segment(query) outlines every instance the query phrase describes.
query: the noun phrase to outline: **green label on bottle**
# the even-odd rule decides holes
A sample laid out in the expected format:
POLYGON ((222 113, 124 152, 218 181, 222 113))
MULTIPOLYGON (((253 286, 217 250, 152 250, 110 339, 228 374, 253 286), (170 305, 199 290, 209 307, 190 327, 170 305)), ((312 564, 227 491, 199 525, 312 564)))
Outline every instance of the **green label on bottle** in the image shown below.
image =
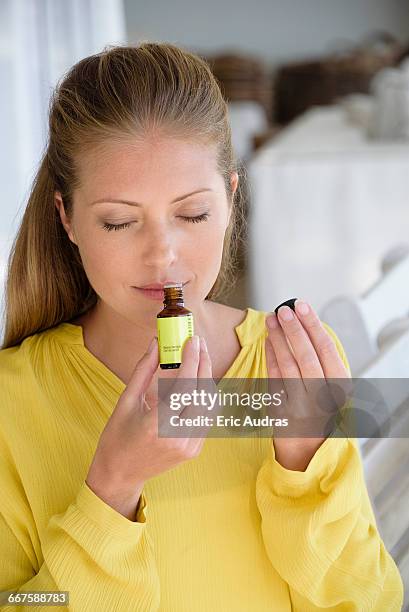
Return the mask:
POLYGON ((171 317, 157 318, 158 341, 159 349, 159 359, 161 364, 165 364, 182 363, 182 358, 183 346, 188 338, 194 335, 193 324, 193 314, 171 317))

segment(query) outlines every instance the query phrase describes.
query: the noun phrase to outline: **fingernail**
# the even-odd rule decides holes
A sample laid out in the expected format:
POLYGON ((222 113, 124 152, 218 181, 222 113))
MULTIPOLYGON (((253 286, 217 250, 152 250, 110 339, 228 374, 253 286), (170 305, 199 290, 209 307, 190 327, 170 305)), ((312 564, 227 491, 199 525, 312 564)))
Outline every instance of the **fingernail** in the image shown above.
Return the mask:
POLYGON ((200 343, 202 350, 206 351, 207 353, 207 347, 204 337, 200 337, 200 343))
POLYGON ((156 344, 157 340, 157 336, 154 336, 154 337, 151 341, 148 348, 147 353, 151 353, 153 350, 156 344))
POLYGON ((272 329, 276 328, 278 324, 277 319, 275 313, 271 313, 267 316, 266 321, 266 322, 269 328, 272 329))
POLYGON ((294 317, 293 311, 287 306, 283 306, 278 310, 279 316, 283 321, 291 321, 294 317))
POLYGON ((196 353, 197 352, 199 351, 199 336, 195 335, 193 335, 192 338, 193 347, 196 353))
POLYGON ((300 300, 298 300, 295 302, 295 306, 297 313, 299 313, 301 315, 306 315, 308 314, 310 309, 309 308, 308 304, 300 300))

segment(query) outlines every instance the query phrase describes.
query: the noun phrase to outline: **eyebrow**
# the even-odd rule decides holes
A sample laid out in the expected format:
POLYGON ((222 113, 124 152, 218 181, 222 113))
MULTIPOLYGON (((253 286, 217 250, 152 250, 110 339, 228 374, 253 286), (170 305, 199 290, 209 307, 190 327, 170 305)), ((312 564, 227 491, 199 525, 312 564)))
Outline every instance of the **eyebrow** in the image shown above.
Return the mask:
MULTIPOLYGON (((144 206, 137 202, 127 200, 119 199, 109 197, 105 197, 95 201, 90 204, 90 206, 100 203, 116 203, 130 205, 140 207, 144 206)), ((184 195, 175 199, 170 203, 172 204, 176 203, 198 193, 213 191, 212 189, 204 188, 205 189, 200 189, 184 195)))

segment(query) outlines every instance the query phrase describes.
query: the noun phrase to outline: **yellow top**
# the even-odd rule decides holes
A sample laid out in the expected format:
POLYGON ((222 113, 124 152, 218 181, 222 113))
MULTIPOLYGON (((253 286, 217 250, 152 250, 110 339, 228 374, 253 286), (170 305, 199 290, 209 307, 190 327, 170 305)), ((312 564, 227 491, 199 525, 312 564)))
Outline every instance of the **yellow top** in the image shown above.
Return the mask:
MULTIPOLYGON (((89 489, 85 480, 100 434, 126 385, 84 346, 81 326, 65 323, 26 338, 19 346, 0 350, 0 543, 0 590, 70 591, 70 610, 77 612, 134 612, 145 611, 184 612, 280 612, 320 610, 390 612, 402 610, 403 588, 401 577, 378 532, 363 475, 361 459, 356 440, 349 438, 328 438, 317 451, 304 472, 288 470, 276 461, 271 437, 206 438, 200 455, 146 482, 137 521, 132 522, 114 510, 89 489)), ((248 308, 245 320, 235 328, 242 349, 224 377, 267 377, 264 345, 266 312, 248 308)), ((328 327, 346 364, 346 357, 336 335, 328 327)), ((22 606, 21 610, 39 609, 22 606)))

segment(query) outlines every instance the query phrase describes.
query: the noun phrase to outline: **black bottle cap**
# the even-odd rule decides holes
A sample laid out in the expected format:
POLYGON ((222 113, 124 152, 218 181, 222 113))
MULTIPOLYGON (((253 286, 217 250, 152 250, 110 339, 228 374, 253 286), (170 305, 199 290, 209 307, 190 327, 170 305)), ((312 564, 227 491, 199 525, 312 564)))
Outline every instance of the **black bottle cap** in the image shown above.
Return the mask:
POLYGON ((289 306, 295 313, 295 301, 299 298, 293 298, 283 302, 276 307, 274 311, 277 316, 278 312, 278 311, 281 306, 289 306))

